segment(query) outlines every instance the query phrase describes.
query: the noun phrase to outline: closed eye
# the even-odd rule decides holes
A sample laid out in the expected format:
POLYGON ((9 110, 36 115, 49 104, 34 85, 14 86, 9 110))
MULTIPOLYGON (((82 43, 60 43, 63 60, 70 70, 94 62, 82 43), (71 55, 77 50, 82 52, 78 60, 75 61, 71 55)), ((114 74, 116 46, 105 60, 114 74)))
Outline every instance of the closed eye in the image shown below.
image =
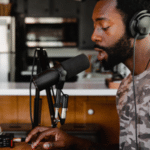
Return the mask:
POLYGON ((106 27, 101 29, 105 31, 108 30, 110 26, 106 27))

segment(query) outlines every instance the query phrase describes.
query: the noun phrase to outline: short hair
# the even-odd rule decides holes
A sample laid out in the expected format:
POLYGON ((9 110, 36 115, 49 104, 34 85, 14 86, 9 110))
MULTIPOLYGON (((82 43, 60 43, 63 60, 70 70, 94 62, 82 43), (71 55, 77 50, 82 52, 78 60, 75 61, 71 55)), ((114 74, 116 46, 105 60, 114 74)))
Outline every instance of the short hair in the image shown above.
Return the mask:
POLYGON ((149 10, 150 12, 150 0, 117 0, 117 9, 121 10, 120 11, 124 13, 126 20, 131 20, 131 19, 135 13, 136 13, 143 10, 149 10))
POLYGON ((123 20, 126 26, 127 32, 128 34, 129 32, 129 28, 128 30, 130 20, 131 20, 134 15, 140 11, 144 10, 148 10, 150 13, 150 0, 116 0, 117 2, 117 8, 121 13, 123 17, 123 20))
MULTIPOLYGON (((128 29, 130 21, 134 15, 140 11, 144 10, 148 10, 150 13, 150 0, 115 0, 117 1, 117 5, 116 7, 119 11, 123 18, 123 21, 126 27, 127 34, 130 35, 129 28, 128 29)), ((98 0, 96 1, 100 1, 102 0, 98 0)))

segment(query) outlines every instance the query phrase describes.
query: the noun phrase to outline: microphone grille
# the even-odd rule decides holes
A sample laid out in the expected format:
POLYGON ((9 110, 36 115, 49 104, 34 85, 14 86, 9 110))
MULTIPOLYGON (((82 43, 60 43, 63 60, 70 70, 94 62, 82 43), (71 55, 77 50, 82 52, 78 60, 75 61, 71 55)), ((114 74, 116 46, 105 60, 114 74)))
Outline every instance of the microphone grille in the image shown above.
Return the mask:
POLYGON ((77 56, 69 59, 61 63, 62 67, 67 71, 67 75, 66 78, 68 79, 87 69, 89 68, 90 64, 88 59, 86 55, 85 54, 81 54, 77 56))

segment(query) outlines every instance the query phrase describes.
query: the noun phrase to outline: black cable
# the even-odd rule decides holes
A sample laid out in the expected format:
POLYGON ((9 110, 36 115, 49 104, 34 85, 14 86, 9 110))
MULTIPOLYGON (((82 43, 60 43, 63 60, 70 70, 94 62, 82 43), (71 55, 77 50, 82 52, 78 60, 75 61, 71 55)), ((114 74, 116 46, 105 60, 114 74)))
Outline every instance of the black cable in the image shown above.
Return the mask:
POLYGON ((56 102, 56 100, 53 87, 51 87, 52 91, 53 99, 54 97, 54 102, 56 102))
POLYGON ((30 94, 30 100, 29 104, 30 108, 30 119, 33 126, 32 112, 32 103, 31 92, 31 88, 33 77, 34 67, 36 54, 37 50, 35 50, 34 55, 33 62, 31 75, 30 82, 29 92, 30 94))
POLYGON ((61 93, 64 95, 65 95, 63 91, 61 89, 61 93))
POLYGON ((135 46, 136 48, 135 44, 136 46, 136 41, 139 35, 140 34, 137 34, 134 40, 134 44, 133 48, 134 46, 133 59, 133 76, 132 74, 133 78, 133 89, 134 97, 135 111, 135 131, 136 145, 136 150, 138 150, 138 145, 137 132, 137 110, 136 101, 135 88, 134 78, 135 68, 135 46))
POLYGON ((149 64, 150 60, 150 58, 145 69, 146 70, 149 64))

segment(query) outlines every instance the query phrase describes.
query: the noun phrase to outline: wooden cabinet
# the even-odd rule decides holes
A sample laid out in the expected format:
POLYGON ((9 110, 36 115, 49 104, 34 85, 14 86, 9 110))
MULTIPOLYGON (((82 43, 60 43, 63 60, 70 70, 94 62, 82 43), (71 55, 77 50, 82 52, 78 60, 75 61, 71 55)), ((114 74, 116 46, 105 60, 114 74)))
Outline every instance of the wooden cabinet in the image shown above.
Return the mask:
POLYGON ((17 122, 17 118, 18 112, 17 107, 18 109, 17 104, 18 106, 17 101, 17 97, 15 96, 10 97, 8 96, 1 96, 0 99, 0 123, 11 123, 9 122, 13 123, 17 122))
POLYGON ((119 120, 116 108, 115 97, 105 97, 101 96, 101 97, 94 96, 90 96, 88 97, 76 97, 76 117, 75 122, 78 123, 88 124, 90 123, 95 124, 99 124, 101 129, 101 134, 103 135, 102 142, 109 143, 118 143, 119 141, 119 120))
MULTIPOLYGON (((101 129, 101 133, 103 137, 103 142, 108 143, 118 143, 119 141, 119 121, 117 111, 116 109, 115 96, 84 96, 70 96, 69 98, 67 116, 65 124, 92 124, 99 124, 101 129)), ((29 96, 0 96, 0 123, 30 123, 30 117, 29 100, 29 96)), ((41 125, 47 126, 51 126, 50 116, 48 107, 47 98, 46 96, 42 96, 41 121, 41 125)), ((34 97, 32 97, 32 109, 34 105, 34 97)))

